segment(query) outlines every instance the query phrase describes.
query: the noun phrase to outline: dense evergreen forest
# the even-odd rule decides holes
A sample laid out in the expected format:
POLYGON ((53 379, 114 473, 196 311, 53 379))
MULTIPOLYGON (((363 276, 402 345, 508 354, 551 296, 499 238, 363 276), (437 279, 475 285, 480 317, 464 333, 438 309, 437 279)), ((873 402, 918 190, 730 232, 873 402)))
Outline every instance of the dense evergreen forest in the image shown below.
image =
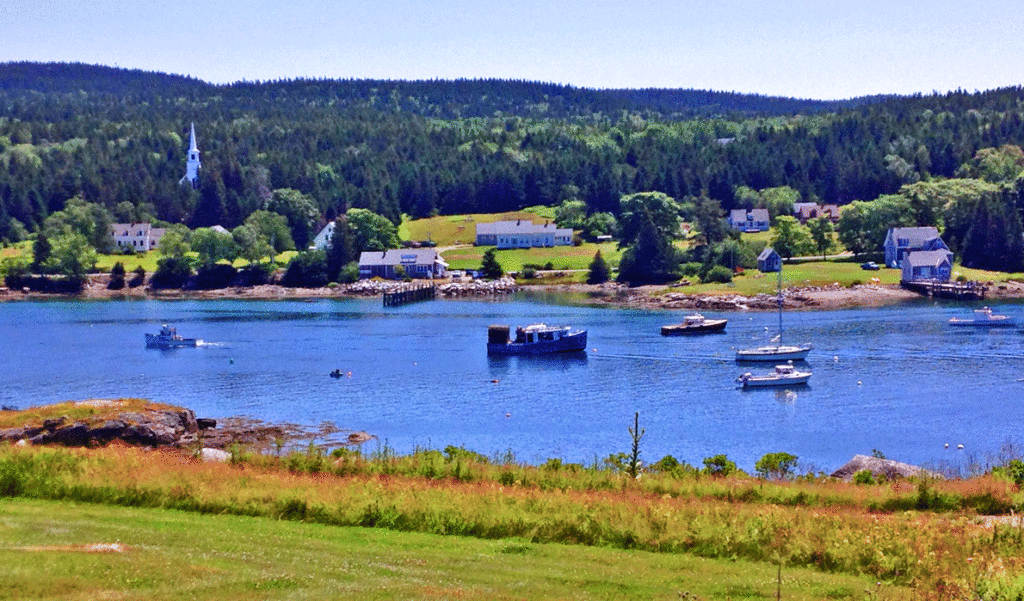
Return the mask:
POLYGON ((936 177, 952 177, 983 148, 1024 144, 1024 89, 1017 87, 983 92, 877 97, 828 102, 689 90, 596 90, 535 82, 500 80, 420 81, 296 80, 213 85, 188 77, 76 64, 0 63, 0 239, 13 240, 17 230, 32 232, 74 197, 106 206, 119 221, 156 219, 196 227, 219 224, 231 229, 272 202, 273 190, 292 189, 314 200, 324 222, 351 208, 365 208, 398 222, 402 216, 501 211, 578 199, 590 210, 619 214, 622 195, 645 191, 659 191, 679 200, 710 198, 727 210, 744 202, 736 190, 790 186, 805 200, 844 204, 895 193, 905 184, 936 177), (202 162, 199 188, 181 186, 190 126, 195 122, 202 162))

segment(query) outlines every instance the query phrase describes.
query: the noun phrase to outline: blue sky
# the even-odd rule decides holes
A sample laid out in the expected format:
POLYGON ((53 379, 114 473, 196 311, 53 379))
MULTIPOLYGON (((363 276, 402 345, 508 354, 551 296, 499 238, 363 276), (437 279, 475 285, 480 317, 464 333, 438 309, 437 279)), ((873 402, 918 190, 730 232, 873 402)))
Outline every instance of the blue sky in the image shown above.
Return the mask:
POLYGON ((440 0, 315 1, 311 0, 199 0, 192 2, 105 0, 3 0, 0 4, 0 61, 46 61, 81 62, 188 75, 214 83, 302 77, 403 79, 504 78, 558 83, 593 88, 691 88, 820 99, 836 99, 883 93, 911 94, 962 88, 970 91, 1024 84, 1024 41, 1020 0, 977 0, 973 2, 889 0, 776 2, 769 0, 670 1, 440 0))

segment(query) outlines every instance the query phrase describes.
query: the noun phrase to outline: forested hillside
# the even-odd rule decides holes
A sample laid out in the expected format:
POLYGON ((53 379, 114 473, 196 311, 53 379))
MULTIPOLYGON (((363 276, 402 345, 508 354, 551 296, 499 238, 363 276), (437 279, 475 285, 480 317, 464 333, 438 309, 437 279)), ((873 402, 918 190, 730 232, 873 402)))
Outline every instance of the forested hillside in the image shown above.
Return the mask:
POLYGON ((793 187, 804 199, 843 204, 897 192, 902 185, 933 176, 951 177, 982 148, 1024 144, 1024 90, 1018 87, 978 93, 959 92, 930 96, 865 98, 833 103, 689 90, 593 90, 553 84, 499 80, 429 81, 307 80, 212 85, 187 77, 73 64, 0 64, 0 239, 12 239, 19 223, 30 233, 73 197, 105 205, 120 220, 155 219, 197 227, 219 224, 232 229, 271 201, 273 190, 294 189, 314 200, 324 221, 349 208, 366 208, 398 222, 399 216, 502 211, 578 198, 592 211, 619 213, 619 198, 635 191, 660 191, 680 200, 704 195, 728 209, 739 203, 737 188, 793 187), (198 191, 182 186, 189 127, 194 121, 203 163, 198 191))

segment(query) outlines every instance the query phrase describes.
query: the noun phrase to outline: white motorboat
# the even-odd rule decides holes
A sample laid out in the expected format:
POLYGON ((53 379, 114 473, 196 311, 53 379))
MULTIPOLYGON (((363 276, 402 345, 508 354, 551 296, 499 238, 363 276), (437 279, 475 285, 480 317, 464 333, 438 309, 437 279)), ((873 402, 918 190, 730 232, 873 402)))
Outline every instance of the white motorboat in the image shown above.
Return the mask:
POLYGON ((954 326, 989 327, 1012 327, 1016 326, 1014 317, 995 313, 987 306, 980 309, 973 310, 973 317, 963 318, 954 317, 949 320, 949 325, 954 326))
POLYGON ((776 365, 774 371, 770 373, 762 375, 755 375, 748 372, 743 374, 736 379, 743 388, 762 387, 772 387, 796 385, 802 385, 807 384, 812 374, 810 371, 801 371, 796 369, 791 362, 786 364, 776 365))
POLYGON ((795 345, 782 343, 783 324, 782 317, 783 298, 781 290, 782 272, 780 267, 778 279, 778 333, 776 337, 769 338, 767 327, 765 332, 766 338, 766 344, 757 348, 738 349, 736 353, 736 361, 745 361, 770 362, 804 360, 812 348, 810 344, 795 345))

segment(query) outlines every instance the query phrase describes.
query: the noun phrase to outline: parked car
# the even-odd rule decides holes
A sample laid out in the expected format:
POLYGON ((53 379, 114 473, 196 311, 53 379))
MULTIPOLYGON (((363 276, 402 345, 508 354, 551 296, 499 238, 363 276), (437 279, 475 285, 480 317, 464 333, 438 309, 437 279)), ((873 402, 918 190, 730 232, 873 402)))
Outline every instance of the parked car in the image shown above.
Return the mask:
POLYGON ((880 266, 877 263, 869 261, 861 264, 861 269, 866 270, 879 270, 880 266))

